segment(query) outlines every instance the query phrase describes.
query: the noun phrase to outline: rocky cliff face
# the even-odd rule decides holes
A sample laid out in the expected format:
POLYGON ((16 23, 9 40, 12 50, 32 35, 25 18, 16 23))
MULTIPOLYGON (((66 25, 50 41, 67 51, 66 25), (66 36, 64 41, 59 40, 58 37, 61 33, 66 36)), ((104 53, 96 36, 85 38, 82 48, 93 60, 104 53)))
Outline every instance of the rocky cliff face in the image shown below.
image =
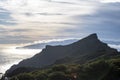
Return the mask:
POLYGON ((83 38, 83 39, 71 44, 64 46, 49 46, 49 45, 44 48, 41 53, 39 53, 34 56, 33 57, 22 61, 17 65, 12 66, 7 72, 8 73, 9 73, 16 69, 16 68, 23 67, 32 67, 39 68, 43 67, 56 63, 83 63, 90 60, 96 59, 96 58, 104 56, 107 57, 111 56, 116 55, 118 54, 117 50, 109 47, 108 45, 104 43, 99 40, 96 34, 92 34, 88 36, 89 37, 83 38))

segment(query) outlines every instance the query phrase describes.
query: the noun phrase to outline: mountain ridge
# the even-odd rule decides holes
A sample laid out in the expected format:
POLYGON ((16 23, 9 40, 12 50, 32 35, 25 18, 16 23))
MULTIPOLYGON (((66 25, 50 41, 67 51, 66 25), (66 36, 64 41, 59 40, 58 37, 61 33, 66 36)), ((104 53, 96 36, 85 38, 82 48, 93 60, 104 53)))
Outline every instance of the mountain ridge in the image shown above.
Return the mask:
POLYGON ((96 59, 96 58, 104 56, 104 57, 115 56, 113 55, 118 55, 118 51, 115 49, 111 48, 106 44, 102 42, 98 39, 97 34, 93 33, 95 34, 92 34, 76 42, 72 43, 68 45, 62 46, 64 45, 54 46, 47 45, 46 48, 43 49, 42 52, 39 53, 34 56, 33 57, 22 61, 17 65, 12 66, 6 73, 10 73, 14 70, 20 67, 30 67, 41 68, 46 66, 51 65, 55 63, 62 63, 60 62, 64 63, 64 58, 65 60, 67 56, 68 57, 71 58, 67 60, 66 63, 84 63, 90 60, 96 59))

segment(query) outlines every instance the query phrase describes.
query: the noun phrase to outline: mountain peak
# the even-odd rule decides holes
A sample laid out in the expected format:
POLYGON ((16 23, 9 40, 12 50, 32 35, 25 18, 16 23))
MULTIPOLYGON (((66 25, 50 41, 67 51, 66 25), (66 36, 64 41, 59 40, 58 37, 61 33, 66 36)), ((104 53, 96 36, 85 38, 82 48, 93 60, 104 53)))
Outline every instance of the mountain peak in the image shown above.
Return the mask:
POLYGON ((91 34, 84 38, 72 44, 81 46, 81 43, 83 45, 87 45, 89 42, 90 46, 92 44, 93 46, 93 44, 97 45, 98 43, 102 43, 101 42, 98 38, 97 34, 96 33, 92 33, 94 34, 91 34))
POLYGON ((96 33, 92 33, 94 34, 91 34, 87 37, 86 38, 98 39, 98 37, 96 33))

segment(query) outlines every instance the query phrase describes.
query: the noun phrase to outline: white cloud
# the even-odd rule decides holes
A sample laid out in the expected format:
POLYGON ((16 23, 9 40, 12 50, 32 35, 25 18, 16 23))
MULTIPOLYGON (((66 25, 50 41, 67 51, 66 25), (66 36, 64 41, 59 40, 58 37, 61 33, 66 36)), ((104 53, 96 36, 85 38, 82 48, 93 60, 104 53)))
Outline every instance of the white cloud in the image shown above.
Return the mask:
MULTIPOLYGON (((0 35, 4 35, 4 39, 8 40, 7 39, 9 35, 10 40, 14 40, 10 38, 10 36, 15 36, 19 39, 17 35, 22 36, 23 36, 24 40, 28 40, 27 39, 31 41, 34 40, 45 39, 51 37, 51 38, 62 37, 60 38, 66 37, 70 37, 74 35, 75 33, 75 36, 79 36, 83 35, 81 33, 85 34, 87 32, 84 32, 83 28, 85 28, 81 25, 84 24, 89 25, 89 22, 84 21, 82 17, 78 20, 73 17, 77 15, 84 16, 88 15, 89 16, 95 14, 98 9, 100 8, 104 9, 101 7, 102 3, 100 3, 101 0, 62 0, 1 0, 0 3, 0 12, 11 13, 9 14, 5 14, 8 15, 9 19, 5 20, 4 20, 0 17, 0 20, 3 20, 2 22, 0 21, 0 28, 2 27, 6 30, 6 34, 1 33, 0 35), (16 23, 15 25, 11 24, 9 23, 16 23), (24 31, 20 30, 22 29, 26 30, 24 31), (8 24, 7 26, 5 25, 8 24), (26 35, 26 39, 25 37, 26 35), (76 34, 77 33, 79 34, 76 34)), ((89 21, 91 21, 90 19, 89 21)))
MULTIPOLYGON (((7 20, 8 21, 7 23, 16 23, 16 25, 8 25, 6 26, 6 20, 1 24, 0 23, 0 27, 3 27, 8 31, 6 32, 8 34, 3 34, 5 38, 5 35, 6 35, 6 40, 8 36, 15 36, 17 35, 29 37, 29 40, 37 40, 40 36, 44 36, 48 37, 49 36, 53 37, 58 36, 63 36, 58 32, 61 30, 67 29, 65 28, 73 29, 74 26, 71 26, 75 24, 80 24, 80 22, 72 19, 72 16, 77 15, 86 15, 94 13, 94 12, 98 5, 96 5, 96 2, 92 1, 87 2, 89 1, 71 0, 35 0, 6 0, 4 1, 0 1, 0 8, 4 9, 5 10, 10 13, 9 15, 10 19, 7 20), (29 31, 24 31, 18 32, 14 30, 17 29, 24 29, 29 31)), ((65 36, 69 35, 70 34, 66 34, 65 36)))
POLYGON ((69 1, 67 0, 62 1, 58 0, 48 1, 44 0, 46 1, 40 0, 7 0, 3 2, 2 0, 0 3, 1 7, 11 12, 12 14, 11 13, 12 18, 14 18, 17 22, 18 20, 18 23, 30 21, 40 21, 40 20, 44 21, 44 20, 48 22, 48 21, 52 22, 50 21, 55 21, 59 20, 60 21, 64 21, 62 20, 68 18, 67 16, 79 14, 83 15, 92 13, 93 11, 94 13, 94 9, 96 5, 92 5, 94 4, 94 2, 90 2, 89 0, 89 2, 76 0, 72 1, 74 0, 69 1), (62 16, 60 15, 56 15, 58 16, 52 15, 52 16, 48 14, 63 14, 62 16), (49 15, 41 15, 38 13, 46 13, 49 15), (26 13, 31 14, 33 15, 26 15, 26 13), (70 3, 72 4, 69 4, 70 3))
POLYGON ((120 44, 118 45, 113 44, 109 44, 109 46, 118 50, 119 52, 120 50, 120 44))
POLYGON ((113 2, 111 3, 120 2, 120 0, 100 0, 101 2, 106 3, 110 3, 113 2))
POLYGON ((35 41, 31 43, 21 44, 19 47, 23 48, 21 47, 26 48, 24 47, 28 48, 32 48, 33 49, 37 48, 37 49, 41 49, 45 48, 46 45, 50 45, 54 46, 59 45, 66 45, 70 44, 79 40, 79 38, 74 39, 76 38, 67 38, 65 39, 57 39, 45 40, 35 41), (38 46, 39 46, 40 47, 38 47, 38 46))

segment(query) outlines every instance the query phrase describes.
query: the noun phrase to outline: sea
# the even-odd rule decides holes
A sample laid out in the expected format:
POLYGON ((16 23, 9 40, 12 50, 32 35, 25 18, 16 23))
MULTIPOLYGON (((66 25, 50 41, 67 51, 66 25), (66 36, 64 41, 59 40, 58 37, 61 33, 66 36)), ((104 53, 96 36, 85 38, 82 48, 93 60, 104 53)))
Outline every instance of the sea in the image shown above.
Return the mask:
POLYGON ((31 57, 40 52, 41 52, 41 49, 16 49, 16 46, 6 46, 2 47, 1 45, 0 50, 0 77, 4 74, 6 70, 10 68, 12 65, 17 64, 24 59, 30 58, 31 57))

